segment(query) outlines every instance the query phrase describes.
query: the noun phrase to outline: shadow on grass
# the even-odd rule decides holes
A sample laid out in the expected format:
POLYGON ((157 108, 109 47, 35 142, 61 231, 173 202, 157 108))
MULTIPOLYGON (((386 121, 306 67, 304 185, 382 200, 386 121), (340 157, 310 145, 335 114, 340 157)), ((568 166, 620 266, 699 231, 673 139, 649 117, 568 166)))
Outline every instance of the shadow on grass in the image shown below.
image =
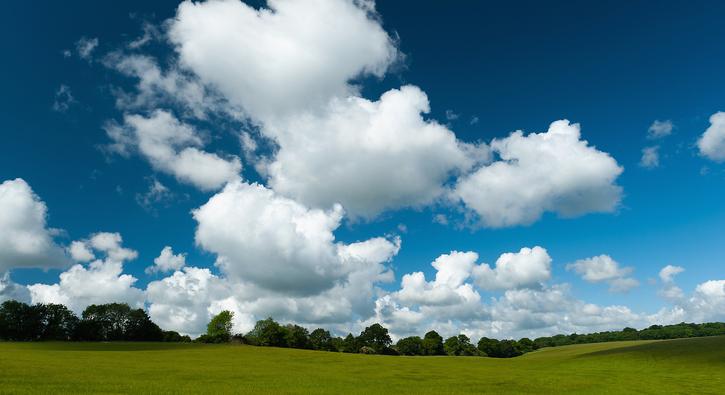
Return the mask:
POLYGON ((714 336, 710 337, 689 338, 654 341, 650 343, 640 344, 595 351, 578 356, 578 358, 582 358, 606 356, 617 356, 639 358, 655 358, 659 359, 674 358, 680 358, 684 360, 701 360, 716 361, 725 364, 725 358, 722 358, 723 350, 725 350, 725 336, 714 336))

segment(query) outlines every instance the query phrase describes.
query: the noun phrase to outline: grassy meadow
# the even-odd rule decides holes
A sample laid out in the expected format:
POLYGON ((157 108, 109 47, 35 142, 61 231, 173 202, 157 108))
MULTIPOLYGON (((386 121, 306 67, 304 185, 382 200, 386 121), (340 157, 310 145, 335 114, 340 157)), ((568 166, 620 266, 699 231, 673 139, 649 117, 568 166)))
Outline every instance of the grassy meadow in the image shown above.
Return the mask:
POLYGON ((512 359, 500 359, 476 357, 402 357, 350 354, 236 345, 134 343, 0 343, 0 394, 37 393, 319 393, 341 394, 372 393, 563 393, 702 393, 725 394, 725 336, 657 341, 639 341, 604 343, 547 348, 512 359))

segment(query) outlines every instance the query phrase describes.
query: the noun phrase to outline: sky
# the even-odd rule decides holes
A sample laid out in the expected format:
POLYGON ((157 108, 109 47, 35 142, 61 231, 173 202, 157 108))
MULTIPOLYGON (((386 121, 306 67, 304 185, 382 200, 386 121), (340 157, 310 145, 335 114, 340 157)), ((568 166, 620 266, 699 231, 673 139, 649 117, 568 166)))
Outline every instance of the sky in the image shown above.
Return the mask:
POLYGON ((201 2, 141 1, 102 3, 88 1, 13 3, 0 17, 0 44, 7 55, 0 66, 0 300, 65 304, 78 313, 92 303, 125 302, 145 309, 162 328, 197 336, 213 314, 225 309, 235 312, 235 331, 244 332, 265 317, 345 334, 379 321, 396 337, 428 332, 506 338, 648 326, 653 324, 725 320, 725 47, 722 2, 611 2, 603 5, 574 2, 421 2, 322 0, 218 1, 201 2))

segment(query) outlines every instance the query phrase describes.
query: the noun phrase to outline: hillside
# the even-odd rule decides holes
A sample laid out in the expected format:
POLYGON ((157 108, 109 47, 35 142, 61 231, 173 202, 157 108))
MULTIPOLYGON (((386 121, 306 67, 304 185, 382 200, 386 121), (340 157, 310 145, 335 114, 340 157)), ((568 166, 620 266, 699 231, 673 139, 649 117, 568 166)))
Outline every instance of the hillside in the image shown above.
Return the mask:
POLYGON ((168 392, 343 393, 462 393, 501 392, 556 393, 566 392, 589 393, 721 393, 725 387, 725 336, 658 341, 616 342, 547 348, 512 359, 461 357, 394 357, 227 345, 135 343, 0 343, 0 393, 168 392))

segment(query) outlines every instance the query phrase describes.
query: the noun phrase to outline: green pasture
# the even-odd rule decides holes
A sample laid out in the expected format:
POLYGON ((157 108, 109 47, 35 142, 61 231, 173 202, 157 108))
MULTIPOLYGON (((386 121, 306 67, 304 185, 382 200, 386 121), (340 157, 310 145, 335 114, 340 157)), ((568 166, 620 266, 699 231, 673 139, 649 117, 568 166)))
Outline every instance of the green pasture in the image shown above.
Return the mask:
POLYGON ((137 343, 0 343, 0 394, 35 393, 249 393, 318 393, 341 394, 418 393, 440 394, 453 393, 579 393, 725 394, 725 336, 658 341, 615 342, 547 348, 512 359, 498 359, 478 357, 401 357, 352 354, 234 345, 137 343))

